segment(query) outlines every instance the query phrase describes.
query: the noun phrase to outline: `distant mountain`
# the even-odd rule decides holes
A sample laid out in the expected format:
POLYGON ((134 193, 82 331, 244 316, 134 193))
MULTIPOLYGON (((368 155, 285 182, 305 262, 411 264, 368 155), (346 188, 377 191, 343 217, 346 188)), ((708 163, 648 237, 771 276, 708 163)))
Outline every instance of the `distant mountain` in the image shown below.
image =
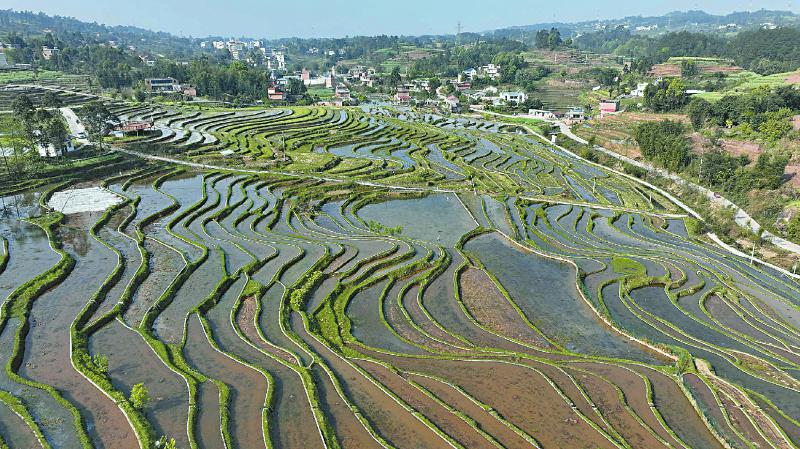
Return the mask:
MULTIPOLYGON (((465 33, 461 36, 509 38, 519 39, 523 37, 532 39, 535 32, 542 29, 558 28, 564 37, 573 36, 600 30, 624 26, 636 32, 653 34, 679 30, 696 31, 718 31, 726 25, 735 25, 721 30, 726 32, 759 27, 765 24, 780 26, 800 27, 800 15, 787 11, 760 10, 751 12, 735 12, 725 15, 715 15, 700 11, 671 12, 665 15, 652 17, 632 16, 616 19, 595 20, 571 23, 557 22, 508 27, 479 33, 465 33)), ((27 11, 0 10, 0 43, 10 33, 26 36, 39 36, 50 33, 66 41, 79 37, 83 40, 101 43, 114 42, 120 46, 134 46, 138 49, 158 54, 169 54, 175 56, 186 56, 196 51, 201 40, 224 39, 210 36, 199 38, 181 37, 165 32, 157 32, 133 26, 110 26, 63 16, 55 16, 27 11)), ((438 36, 417 36, 430 39, 438 36)), ((287 39, 276 39, 277 43, 287 39)), ((439 37, 452 38, 452 35, 439 37)))
POLYGON ((542 23, 530 25, 510 27, 488 31, 482 34, 498 37, 518 38, 523 35, 543 29, 558 28, 563 36, 572 36, 598 30, 623 26, 645 33, 652 33, 684 30, 697 32, 708 31, 719 31, 721 26, 723 31, 733 31, 760 27, 766 24, 794 27, 800 26, 800 16, 789 11, 763 10, 748 12, 735 12, 725 15, 715 15, 696 10, 671 12, 662 16, 645 17, 641 16, 632 16, 616 19, 595 20, 571 23, 560 22, 542 23))
POLYGON ((55 16, 27 11, 0 10, 0 43, 10 33, 26 36, 38 36, 50 33, 67 42, 78 40, 89 42, 105 43, 112 41, 121 47, 134 46, 139 49, 154 53, 177 54, 184 53, 195 47, 196 39, 180 37, 164 32, 157 32, 133 26, 109 26, 92 22, 85 22, 71 17, 55 16))

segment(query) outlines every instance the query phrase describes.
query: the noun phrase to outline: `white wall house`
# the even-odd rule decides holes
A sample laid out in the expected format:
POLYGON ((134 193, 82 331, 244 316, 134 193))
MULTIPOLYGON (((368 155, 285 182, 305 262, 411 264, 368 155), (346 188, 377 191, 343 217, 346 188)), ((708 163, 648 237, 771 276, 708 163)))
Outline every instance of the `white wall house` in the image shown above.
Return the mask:
POLYGON ((51 144, 44 145, 42 144, 37 144, 37 148, 38 152, 41 157, 55 157, 64 155, 75 150, 71 140, 67 139, 61 146, 55 147, 51 144))
POLYGON ((507 103, 519 104, 527 101, 528 97, 524 92, 514 91, 508 91, 504 92, 501 92, 500 95, 501 100, 507 103))

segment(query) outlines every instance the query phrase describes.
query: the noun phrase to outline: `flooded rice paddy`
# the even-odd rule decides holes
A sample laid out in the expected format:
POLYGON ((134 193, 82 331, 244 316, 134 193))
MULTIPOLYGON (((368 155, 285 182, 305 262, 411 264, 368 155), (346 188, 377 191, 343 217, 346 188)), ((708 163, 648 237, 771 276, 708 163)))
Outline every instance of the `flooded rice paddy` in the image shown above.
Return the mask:
POLYGON ((471 118, 451 118, 381 107, 354 109, 301 108, 249 113, 201 113, 116 104, 115 113, 130 120, 147 115, 181 128, 182 132, 142 141, 173 160, 151 161, 142 152, 124 156, 138 163, 120 173, 43 185, 2 195, 0 282, 0 441, 9 447, 76 448, 153 448, 162 437, 180 448, 705 448, 796 447, 800 438, 800 289, 794 281, 686 234, 679 209, 660 193, 521 133, 518 128, 471 118), (81 188, 100 189, 124 201, 96 210, 61 210, 48 201, 81 188), (214 159, 221 148, 235 148, 235 158, 214 159))

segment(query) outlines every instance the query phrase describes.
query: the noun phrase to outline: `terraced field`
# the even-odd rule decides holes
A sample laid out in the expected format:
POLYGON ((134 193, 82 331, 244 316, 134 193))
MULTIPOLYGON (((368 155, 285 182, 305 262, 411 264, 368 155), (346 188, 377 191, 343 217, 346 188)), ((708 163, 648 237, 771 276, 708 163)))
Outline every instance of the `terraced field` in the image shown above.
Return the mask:
POLYGON ((155 121, 157 132, 116 141, 106 162, 40 182, 4 180, 0 308, 0 439, 9 447, 75 448, 150 448, 164 435, 181 448, 790 448, 800 445, 800 290, 795 282, 689 235, 692 222, 670 196, 634 179, 578 158, 527 129, 464 118, 447 118, 381 107, 232 110, 161 109, 116 103, 114 110, 125 119, 155 121), (54 193, 100 184, 125 200, 107 211, 66 214, 45 207, 54 193), (151 398, 143 405, 130 394, 142 384, 151 398))

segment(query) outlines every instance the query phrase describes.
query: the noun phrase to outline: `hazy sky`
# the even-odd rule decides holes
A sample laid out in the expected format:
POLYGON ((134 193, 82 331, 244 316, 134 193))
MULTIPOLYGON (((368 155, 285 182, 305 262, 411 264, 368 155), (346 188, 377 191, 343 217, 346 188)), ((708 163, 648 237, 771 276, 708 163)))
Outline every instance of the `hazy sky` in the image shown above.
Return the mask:
POLYGON ((701 9, 711 13, 724 13, 762 8, 798 11, 799 0, 545 0, 322 0, 45 0, 0 0, 0 8, 22 10, 41 11, 111 25, 130 25, 182 35, 201 36, 215 35, 275 38, 293 36, 337 37, 349 35, 402 34, 409 35, 454 33, 460 20, 464 31, 482 31, 509 26, 558 21, 566 22, 604 18, 616 18, 632 15, 657 15, 676 10, 701 9))

